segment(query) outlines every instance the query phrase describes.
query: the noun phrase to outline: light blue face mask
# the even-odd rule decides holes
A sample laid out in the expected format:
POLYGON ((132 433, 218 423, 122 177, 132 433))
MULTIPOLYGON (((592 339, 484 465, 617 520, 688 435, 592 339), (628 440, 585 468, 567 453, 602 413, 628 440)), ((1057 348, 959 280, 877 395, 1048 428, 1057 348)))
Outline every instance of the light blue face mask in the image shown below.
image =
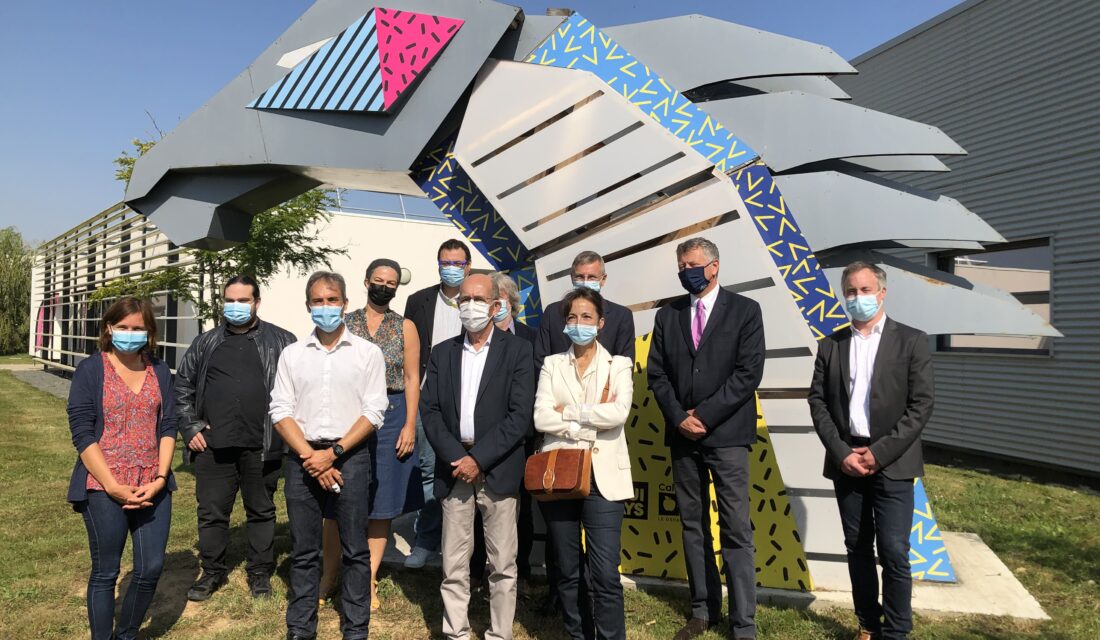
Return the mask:
POLYGON ((111 334, 113 347, 117 350, 124 353, 134 353, 146 346, 148 339, 147 330, 136 331, 112 330, 111 334))
POLYGON ((858 321, 863 322, 871 319, 878 313, 880 306, 878 302, 877 295, 861 295, 850 298, 846 298, 846 309, 851 318, 858 321))
POLYGON ((597 336, 599 328, 595 325, 573 324, 568 324, 564 327, 563 331, 571 340, 574 344, 582 346, 590 344, 597 336))
POLYGON ((510 316, 510 310, 507 299, 500 299, 501 309, 494 315, 493 320, 496 324, 504 321, 510 316))
POLYGON ((249 323, 252 318, 252 309, 251 304, 239 302, 226 302, 223 308, 223 315, 228 323, 237 326, 241 326, 249 323))
POLYGON ((601 283, 598 281, 578 281, 580 280, 572 282, 575 288, 587 288, 591 290, 596 292, 600 292, 601 288, 601 283))
POLYGON ((317 327, 326 333, 330 333, 336 330, 343 323, 342 312, 342 307, 334 306, 317 306, 311 308, 311 318, 317 327))
POLYGON ((452 287, 457 287, 461 285, 465 278, 465 268, 454 266, 443 266, 439 270, 441 281, 446 285, 452 287))

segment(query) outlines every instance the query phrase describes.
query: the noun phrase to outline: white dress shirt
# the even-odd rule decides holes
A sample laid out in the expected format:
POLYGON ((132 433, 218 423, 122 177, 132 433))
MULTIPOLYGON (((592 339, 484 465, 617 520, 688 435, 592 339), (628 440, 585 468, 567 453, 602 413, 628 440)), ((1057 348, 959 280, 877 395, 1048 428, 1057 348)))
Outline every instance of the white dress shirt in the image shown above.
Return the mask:
POLYGON ((448 298, 441 288, 438 293, 438 298, 435 308, 433 319, 432 343, 433 347, 446 340, 462 334, 462 326, 460 318, 457 298, 448 298))
POLYGON ((383 424, 384 414, 388 407, 384 357, 379 347, 345 329, 333 348, 329 351, 319 342, 315 331, 285 348, 281 354, 271 398, 270 413, 272 421, 276 423, 291 416, 300 427, 307 441, 342 439, 361 415, 377 428, 383 424))
POLYGON ((882 318, 873 326, 868 334, 864 335, 853 326, 852 331, 853 335, 849 351, 850 431, 852 436, 870 438, 869 415, 869 405, 872 379, 876 357, 887 315, 883 314, 882 318))
POLYGON ((691 322, 688 327, 694 327, 696 312, 697 314, 697 302, 701 299, 705 310, 705 315, 703 324, 704 328, 710 320, 719 290, 720 286, 715 286, 711 292, 700 298, 692 294, 690 297, 691 306, 690 307, 690 318, 691 322))
POLYGON ((473 444, 475 440, 475 424, 474 415, 478 392, 483 374, 495 328, 491 328, 488 338, 480 350, 475 350, 467 335, 464 340, 461 364, 460 421, 460 439, 465 444, 473 444))

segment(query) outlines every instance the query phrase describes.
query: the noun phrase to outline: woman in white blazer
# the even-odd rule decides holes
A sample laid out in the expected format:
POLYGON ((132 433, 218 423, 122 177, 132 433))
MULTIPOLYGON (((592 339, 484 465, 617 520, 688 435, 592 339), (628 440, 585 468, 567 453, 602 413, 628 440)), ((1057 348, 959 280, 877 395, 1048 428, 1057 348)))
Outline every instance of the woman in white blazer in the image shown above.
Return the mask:
POLYGON ((599 293, 583 287, 567 292, 561 306, 565 319, 565 332, 574 344, 565 352, 546 357, 541 371, 534 408, 534 425, 543 436, 542 451, 558 448, 591 448, 592 478, 590 495, 583 499, 541 503, 559 572, 558 579, 565 629, 573 640, 585 639, 584 627, 594 626, 596 638, 603 640, 626 640, 623 594, 618 569, 625 500, 633 498, 631 464, 624 428, 633 400, 633 364, 629 358, 613 356, 595 340, 603 324, 603 301, 599 293), (588 567, 593 606, 591 625, 582 616, 581 562, 588 567), (581 546, 581 527, 584 531, 585 545, 581 546))

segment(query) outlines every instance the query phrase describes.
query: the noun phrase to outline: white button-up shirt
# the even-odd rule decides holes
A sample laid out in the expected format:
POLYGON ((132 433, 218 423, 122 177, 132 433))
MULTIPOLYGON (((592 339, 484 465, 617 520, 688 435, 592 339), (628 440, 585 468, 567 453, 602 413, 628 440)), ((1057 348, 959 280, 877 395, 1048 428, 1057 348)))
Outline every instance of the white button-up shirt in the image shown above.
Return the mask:
POLYGON ((460 440, 467 445, 475 442, 475 425, 474 414, 477 396, 495 329, 492 328, 486 341, 480 350, 475 350, 469 339, 469 334, 464 338, 461 364, 460 417, 460 440))
POLYGON ((690 318, 691 322, 689 327, 695 327, 695 319, 697 312, 697 302, 701 299, 705 310, 705 315, 703 323, 704 328, 710 320, 718 294, 720 286, 715 286, 712 291, 701 298, 699 298, 694 295, 690 295, 690 318))
POLYGON ((872 379, 875 361, 887 315, 883 314, 882 318, 872 328, 868 334, 864 335, 853 326, 852 331, 853 335, 849 351, 850 431, 852 436, 870 438, 869 413, 869 405, 872 379))
POLYGON ((460 318, 457 298, 448 298, 443 292, 441 287, 438 293, 438 298, 435 308, 433 319, 432 347, 448 339, 456 337, 462 333, 462 326, 460 318))
POLYGON ((292 416, 300 427, 307 441, 342 439, 361 415, 377 428, 383 424, 384 414, 388 407, 384 357, 379 347, 351 333, 345 327, 333 348, 329 351, 319 342, 315 331, 285 348, 281 354, 271 398, 270 413, 273 423, 292 416))

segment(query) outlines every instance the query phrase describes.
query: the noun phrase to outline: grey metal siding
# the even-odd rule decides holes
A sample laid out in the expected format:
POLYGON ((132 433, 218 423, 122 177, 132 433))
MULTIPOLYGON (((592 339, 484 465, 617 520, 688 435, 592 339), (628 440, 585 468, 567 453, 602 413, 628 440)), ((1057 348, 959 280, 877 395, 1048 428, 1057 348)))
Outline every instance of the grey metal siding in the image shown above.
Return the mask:
POLYGON ((1100 474, 1100 122, 1100 3, 1087 0, 1036 2, 1029 0, 973 0, 853 61, 860 75, 836 79, 857 104, 936 125, 967 149, 969 156, 944 159, 952 172, 900 175, 904 181, 955 197, 1011 241, 1039 237, 1052 238, 1052 323, 1066 336, 1055 340, 1049 357, 940 353, 936 355, 937 410, 926 432, 926 441, 1100 474))

